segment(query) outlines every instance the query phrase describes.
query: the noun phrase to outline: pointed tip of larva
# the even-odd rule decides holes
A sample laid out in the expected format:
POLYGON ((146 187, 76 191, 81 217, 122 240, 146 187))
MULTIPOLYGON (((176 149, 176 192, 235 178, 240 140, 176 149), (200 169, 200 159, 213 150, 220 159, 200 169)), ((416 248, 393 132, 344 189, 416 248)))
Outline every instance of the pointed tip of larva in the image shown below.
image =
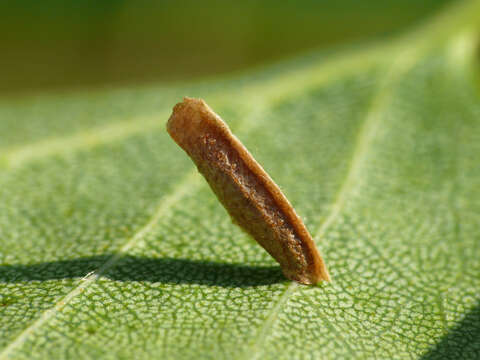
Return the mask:
POLYGON ((308 285, 317 285, 315 286, 322 285, 327 283, 331 283, 331 278, 329 274, 327 272, 326 274, 322 274, 321 276, 310 282, 306 283, 308 285))
POLYGON ((301 284, 308 285, 318 285, 324 283, 328 283, 332 281, 328 271, 322 261, 317 267, 309 269, 303 272, 292 271, 283 268, 284 275, 288 278, 297 282, 301 284))
POLYGON ((317 286, 322 286, 326 284, 331 283, 331 278, 329 274, 327 272, 326 274, 322 274, 322 276, 312 281, 304 282, 302 282, 303 284, 317 286))
POLYGON ((321 274, 321 281, 330 282, 332 281, 331 277, 328 271, 328 270, 324 264, 321 274))
POLYGON ((317 285, 323 283, 327 283, 331 282, 331 278, 326 268, 321 269, 317 269, 317 271, 311 272, 303 272, 299 273, 295 271, 291 271, 284 269, 282 269, 285 276, 289 279, 305 285, 317 285))
POLYGON ((306 284, 315 285, 325 282, 331 282, 331 278, 328 270, 322 257, 318 251, 318 249, 314 246, 313 256, 313 260, 311 264, 305 270, 301 276, 303 281, 299 281, 306 284))
POLYGON ((333 281, 332 280, 328 272, 327 273, 326 272, 320 281, 321 282, 325 282, 329 283, 333 281))

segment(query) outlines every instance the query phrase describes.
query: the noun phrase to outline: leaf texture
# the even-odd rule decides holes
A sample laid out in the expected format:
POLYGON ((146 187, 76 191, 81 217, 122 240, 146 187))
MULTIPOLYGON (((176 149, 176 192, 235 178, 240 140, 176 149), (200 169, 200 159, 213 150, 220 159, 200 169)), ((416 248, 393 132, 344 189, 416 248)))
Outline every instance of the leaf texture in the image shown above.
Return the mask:
POLYGON ((49 95, 0 103, 0 358, 25 359, 45 358, 300 359, 377 358, 474 359, 480 357, 480 101, 473 74, 478 43, 480 4, 476 1, 456 4, 420 28, 388 42, 318 54, 244 76, 187 86, 99 91, 91 94, 49 95), (320 287, 307 287, 286 281, 274 261, 234 225, 190 162, 168 137, 164 128, 171 106, 185 95, 203 97, 220 114, 280 186, 302 216, 326 260, 334 282, 320 287))

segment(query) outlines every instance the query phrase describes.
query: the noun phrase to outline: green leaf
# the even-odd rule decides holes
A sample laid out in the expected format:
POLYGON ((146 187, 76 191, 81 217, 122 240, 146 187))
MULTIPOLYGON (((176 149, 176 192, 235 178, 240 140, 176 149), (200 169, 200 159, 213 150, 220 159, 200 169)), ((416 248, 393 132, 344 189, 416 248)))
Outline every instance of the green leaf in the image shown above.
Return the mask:
POLYGON ((480 5, 479 1, 454 4, 422 27, 393 40, 310 56, 244 76, 186 86, 100 91, 88 94, 48 95, 4 101, 0 104, 0 348, 0 358, 162 358, 295 359, 381 358, 472 359, 480 357, 480 102, 476 77, 480 5), (164 127, 172 105, 184 95, 202 97, 221 115, 282 188, 311 231, 329 267, 334 282, 315 288, 286 281, 272 258, 234 226, 186 155, 169 138, 164 127))

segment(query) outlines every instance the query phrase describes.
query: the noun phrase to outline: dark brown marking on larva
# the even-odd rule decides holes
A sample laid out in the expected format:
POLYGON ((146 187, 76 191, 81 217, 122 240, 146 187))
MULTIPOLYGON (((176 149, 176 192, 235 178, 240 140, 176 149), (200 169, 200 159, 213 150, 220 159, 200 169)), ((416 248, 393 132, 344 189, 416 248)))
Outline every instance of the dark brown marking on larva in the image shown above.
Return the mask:
POLYGON ((249 234, 279 262, 286 277, 304 284, 316 284, 322 280, 330 281, 329 274, 312 238, 304 224, 280 189, 230 130, 220 117, 213 112, 202 99, 185 98, 183 102, 176 105, 167 124, 167 130, 176 143, 182 147, 192 159, 230 215, 233 221, 249 234))

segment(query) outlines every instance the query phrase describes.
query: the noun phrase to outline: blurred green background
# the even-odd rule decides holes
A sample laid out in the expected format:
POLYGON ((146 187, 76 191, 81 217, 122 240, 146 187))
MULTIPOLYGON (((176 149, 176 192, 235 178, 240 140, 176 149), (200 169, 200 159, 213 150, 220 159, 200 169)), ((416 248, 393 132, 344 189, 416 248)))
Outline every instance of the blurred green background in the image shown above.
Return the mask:
POLYGON ((56 89, 139 84, 163 81, 188 81, 201 77, 241 70, 259 64, 266 64, 311 49, 381 37, 398 31, 445 5, 449 0, 371 0, 367 1, 349 0, 295 0, 279 1, 267 0, 225 1, 209 0, 164 1, 131 0, 2 0, 0 6, 0 95, 56 89))

